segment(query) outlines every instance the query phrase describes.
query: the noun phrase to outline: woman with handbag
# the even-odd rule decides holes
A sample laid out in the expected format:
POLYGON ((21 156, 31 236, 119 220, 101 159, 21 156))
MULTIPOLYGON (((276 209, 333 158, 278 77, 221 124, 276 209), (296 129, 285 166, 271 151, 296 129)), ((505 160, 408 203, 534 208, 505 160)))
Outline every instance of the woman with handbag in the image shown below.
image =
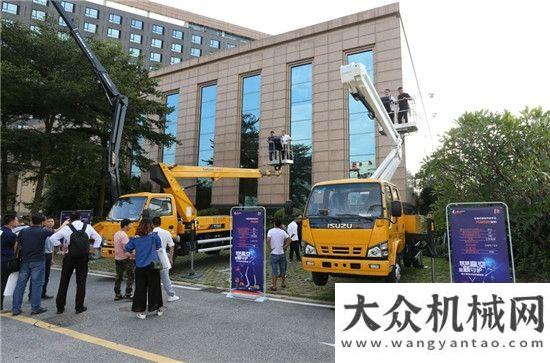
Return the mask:
POLYGON ((135 237, 131 238, 125 247, 127 252, 131 252, 135 250, 135 289, 132 307, 132 311, 137 313, 138 319, 145 319, 146 315, 145 311, 154 312, 159 316, 163 315, 162 307, 163 305, 160 278, 160 269, 162 268, 157 251, 162 248, 161 240, 156 233, 152 233, 153 229, 153 224, 151 219, 143 217, 137 229, 135 237))

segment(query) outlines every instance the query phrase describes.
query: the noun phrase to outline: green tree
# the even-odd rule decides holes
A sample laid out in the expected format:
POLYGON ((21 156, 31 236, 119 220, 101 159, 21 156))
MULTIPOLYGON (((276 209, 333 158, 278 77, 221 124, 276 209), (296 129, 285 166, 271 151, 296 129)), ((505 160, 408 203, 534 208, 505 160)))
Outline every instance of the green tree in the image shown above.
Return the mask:
MULTIPOLYGON (((63 198, 70 200, 69 190, 63 188, 64 180, 72 180, 76 183, 83 176, 94 179, 93 183, 86 184, 92 197, 86 203, 95 203, 96 213, 103 214, 107 192, 106 152, 113 111, 88 62, 72 38, 60 36, 56 22, 48 21, 41 27, 40 34, 21 24, 2 23, 2 51, 1 70, 2 84, 1 105, 3 150, 2 155, 3 174, 25 171, 27 180, 36 183, 34 200, 30 209, 37 212, 43 205, 43 196, 47 177, 51 177, 47 185, 54 190, 65 191, 63 198), (96 174, 83 170, 88 167, 93 168, 96 174), (76 157, 83 152, 89 153, 83 158, 76 157)), ((157 89, 157 81, 149 77, 141 59, 136 61, 127 54, 119 43, 89 39, 89 43, 120 91, 129 97, 120 158, 122 168, 132 162, 145 170, 151 161, 146 156, 143 144, 163 146, 172 144, 176 139, 157 130, 164 130, 164 116, 171 110, 162 102, 164 97, 157 89)), ((89 208, 94 205, 77 205, 74 197, 73 207, 89 208)), ((6 190, 4 181, 2 177, 2 189, 6 190)), ((79 195, 77 187, 74 196, 79 195)))
POLYGON ((290 198, 294 203, 295 206, 300 209, 304 207, 311 190, 312 164, 311 146, 301 143, 293 143, 292 148, 294 164, 290 167, 290 198))
MULTIPOLYGON (((258 168, 259 164, 258 158, 259 148, 259 126, 260 118, 253 113, 246 112, 241 115, 241 141, 240 164, 240 168, 258 168)), ((257 201, 258 179, 239 179, 239 204, 244 205, 256 205, 257 201)))
POLYGON ((547 215, 550 208, 550 112, 536 109, 526 109, 517 116, 508 112, 500 113, 491 113, 484 111, 463 114, 457 121, 457 126, 446 133, 439 148, 426 160, 416 177, 420 187, 429 189, 430 198, 434 198, 433 207, 438 228, 442 231, 445 226, 445 207, 450 202, 476 202, 499 201, 505 202, 509 207, 516 269, 520 274, 550 276, 550 220, 547 215))

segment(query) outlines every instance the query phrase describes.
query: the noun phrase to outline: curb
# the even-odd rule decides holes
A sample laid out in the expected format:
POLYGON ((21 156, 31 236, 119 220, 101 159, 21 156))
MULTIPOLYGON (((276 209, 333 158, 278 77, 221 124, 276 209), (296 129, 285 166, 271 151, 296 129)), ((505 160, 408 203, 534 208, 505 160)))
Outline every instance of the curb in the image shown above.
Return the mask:
MULTIPOLYGON (((328 308, 334 308, 334 302, 298 297, 293 296, 268 293, 264 294, 268 298, 272 298, 289 302, 313 304, 328 308)), ((227 293, 228 289, 224 287, 218 287, 218 286, 184 282, 175 280, 177 281, 172 280, 172 284, 177 286, 197 288, 204 289, 216 289, 220 293, 227 293)), ((115 278, 116 274, 115 273, 106 271, 98 270, 91 270, 91 269, 87 272, 98 274, 107 277, 115 278)), ((61 267, 57 265, 52 265, 52 269, 59 271, 61 271, 61 267)))

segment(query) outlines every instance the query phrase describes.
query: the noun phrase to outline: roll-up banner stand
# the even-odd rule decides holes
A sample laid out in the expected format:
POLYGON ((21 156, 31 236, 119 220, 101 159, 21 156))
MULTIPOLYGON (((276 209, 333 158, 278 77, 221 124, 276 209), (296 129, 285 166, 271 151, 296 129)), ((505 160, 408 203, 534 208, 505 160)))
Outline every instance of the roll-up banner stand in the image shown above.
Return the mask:
POLYGON ((265 250, 266 236, 265 232, 266 224, 266 212, 264 207, 256 206, 250 207, 233 207, 231 210, 231 238, 232 244, 230 256, 230 291, 226 296, 234 298, 241 298, 263 302, 265 299, 265 250))
POLYGON ((451 203, 446 206, 446 215, 450 272, 451 282, 464 283, 508 283, 515 282, 515 275, 509 217, 507 204, 500 202, 473 202, 471 203, 451 203))

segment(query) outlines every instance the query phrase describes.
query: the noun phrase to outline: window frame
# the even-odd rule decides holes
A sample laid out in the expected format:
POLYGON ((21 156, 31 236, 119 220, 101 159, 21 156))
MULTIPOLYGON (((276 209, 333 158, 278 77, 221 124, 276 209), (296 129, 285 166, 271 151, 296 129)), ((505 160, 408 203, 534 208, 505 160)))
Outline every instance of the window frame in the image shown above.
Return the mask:
POLYGON ((32 9, 31 13, 31 17, 33 20, 44 21, 45 21, 46 17, 46 12, 41 10, 36 9, 32 9), (41 13, 42 15, 42 17, 36 17, 33 15, 41 13))
POLYGON ((198 48, 191 47, 190 50, 190 55, 194 57, 200 57, 202 54, 201 50, 202 49, 198 48), (193 54, 193 50, 194 50, 198 51, 198 55, 193 54))
POLYGON ((69 12, 74 13, 75 8, 75 4, 71 2, 67 1, 61 1, 61 5, 65 11, 69 12), (67 5, 69 5, 71 6, 71 10, 67 9, 67 5))
POLYGON ((212 48, 216 49, 220 49, 221 45, 221 42, 219 40, 215 39, 210 39, 209 42, 209 46, 212 48), (216 42, 217 44, 217 46, 216 46, 211 43, 216 42))
POLYGON ((152 24, 151 31, 153 34, 164 35, 165 27, 161 25, 157 24, 152 24), (160 28, 161 30, 161 32, 158 32, 154 30, 157 29, 160 28))
POLYGON ((85 10, 85 17, 88 17, 94 19, 99 19, 99 10, 91 7, 86 7, 85 10), (89 14, 89 11, 95 11, 95 15, 97 16, 93 16, 89 14))
POLYGON ((171 56, 170 59, 170 65, 177 64, 182 62, 182 58, 181 57, 177 57, 171 56), (172 60, 174 59, 179 59, 179 61, 177 62, 173 62, 172 60))
POLYGON ((172 43, 171 46, 171 51, 177 53, 183 53, 183 45, 178 43, 172 43), (175 50, 174 47, 175 46, 179 46, 179 50, 175 50))
POLYGON ((130 33, 129 40, 129 42, 137 44, 142 44, 143 38, 142 34, 130 33), (135 41, 134 37, 139 37, 139 42, 135 41))
POLYGON ((152 211, 151 211, 151 215, 160 217, 173 216, 174 214, 174 210, 172 204, 172 199, 169 197, 150 197, 152 198, 148 201, 146 209, 151 210, 150 206, 152 205, 154 200, 158 200, 161 201, 162 205, 169 205, 169 214, 164 214, 165 212, 162 214, 157 214, 152 211))
POLYGON ((138 19, 132 18, 131 21, 130 27, 134 29, 144 30, 144 23, 143 21, 138 19), (141 26, 139 27, 135 26, 136 22, 137 23, 139 22, 141 26))
POLYGON ((129 50, 128 51, 131 57, 138 58, 141 56, 141 51, 143 51, 139 48, 129 47, 129 50), (135 50, 139 51, 138 52, 137 56, 131 51, 135 50))
POLYGON ((151 43, 150 45, 152 48, 163 49, 163 45, 164 43, 162 39, 154 38, 151 39, 151 43), (155 44, 155 43, 160 42, 159 44, 155 44))
POLYGON ((172 29, 172 38, 180 40, 183 40, 184 38, 184 32, 178 29, 172 29), (173 33, 178 32, 181 34, 181 37, 177 37, 173 35, 175 34, 173 33))
POLYGON ((120 39, 121 33, 122 32, 118 29, 114 28, 109 28, 108 26, 107 31, 107 37, 114 39, 120 39), (115 37, 111 35, 110 34, 111 31, 116 32, 118 32, 118 36, 116 37, 115 37))
POLYGON ((121 15, 113 13, 109 13, 108 20, 108 22, 113 24, 120 25, 122 24, 123 18, 121 15), (117 22, 113 21, 113 17, 114 18, 117 17, 118 17, 119 21, 117 22))
POLYGON ((193 44, 197 44, 202 45, 202 39, 203 37, 199 35, 193 34, 191 36, 191 43, 193 44), (195 39, 197 39, 198 37, 199 41, 195 41, 195 39))
POLYGON ((88 22, 84 22, 83 26, 83 30, 90 33, 96 34, 97 32, 97 28, 98 28, 97 24, 92 23, 88 22), (86 28, 86 25, 93 25, 94 27, 94 31, 91 31, 86 28))
POLYGON ((161 63, 162 61, 162 54, 160 53, 154 52, 150 52, 150 55, 149 60, 157 63, 161 63), (153 59, 153 56, 154 54, 159 56, 159 60, 153 59))

